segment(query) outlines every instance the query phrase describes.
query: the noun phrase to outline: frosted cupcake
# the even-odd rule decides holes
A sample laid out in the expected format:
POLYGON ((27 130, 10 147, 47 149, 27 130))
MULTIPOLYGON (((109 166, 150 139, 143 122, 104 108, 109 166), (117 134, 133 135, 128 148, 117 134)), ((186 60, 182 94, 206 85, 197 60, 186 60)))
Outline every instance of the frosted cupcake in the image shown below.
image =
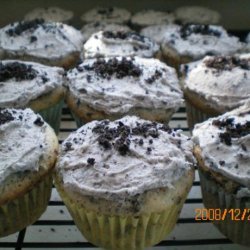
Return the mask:
POLYGON ((148 26, 164 24, 169 24, 174 22, 174 17, 173 13, 169 12, 160 11, 152 10, 142 10, 142 11, 135 13, 131 18, 131 23, 134 28, 138 30, 140 30, 140 29, 148 26))
POLYGON ((205 7, 199 6, 184 6, 177 8, 174 13, 176 20, 184 24, 188 23, 201 24, 218 24, 220 19, 220 14, 216 11, 205 7))
POLYGON ((10 24, 0 29, 0 59, 14 59, 28 61, 33 61, 52 66, 58 66, 66 68, 73 67, 80 59, 80 54, 82 47, 83 40, 81 32, 68 25, 60 23, 47 23, 40 19, 36 19, 31 21, 26 21, 10 24))
POLYGON ((86 42, 91 36, 91 35, 100 31, 109 31, 114 32, 119 31, 123 31, 127 32, 132 30, 126 25, 122 24, 109 23, 101 22, 91 22, 93 23, 88 23, 83 26, 81 30, 83 37, 84 42, 86 42))
POLYGON ((66 97, 67 104, 75 116, 79 126, 84 122, 88 122, 94 120, 109 119, 114 120, 128 114, 132 115, 136 115, 149 120, 167 123, 175 111, 179 108, 183 101, 181 92, 175 70, 156 59, 146 59, 137 57, 133 58, 127 57, 119 57, 115 58, 91 59, 86 60, 76 68, 69 71, 67 75, 68 81, 68 89, 66 97))
POLYGON ((136 117, 127 116, 119 120, 112 122, 107 120, 91 122, 82 127, 67 138, 62 145, 61 154, 56 169, 55 184, 65 204, 69 210, 78 228, 89 242, 107 249, 142 249, 155 244, 165 238, 175 225, 188 192, 192 185, 194 175, 192 149, 192 142, 186 137, 164 125, 142 120, 136 117))
POLYGON ((243 245, 250 246, 250 240, 249 236, 250 232, 249 214, 250 200, 250 157, 249 153, 250 145, 250 101, 246 105, 236 110, 218 117, 209 120, 203 123, 196 125, 193 134, 193 139, 196 144, 194 152, 198 162, 204 205, 208 208, 217 209, 217 219, 213 221, 214 225, 225 235, 234 242, 243 245))
POLYGON ((58 144, 57 139, 52 129, 44 122, 40 116, 35 114, 29 109, 22 110, 10 109, 0 109, 0 194, 0 238, 22 230, 27 226, 34 223, 46 209, 50 197, 52 185, 52 173, 56 161, 58 150, 58 144))
POLYGON ((52 6, 51 7, 45 8, 36 8, 27 13, 24 17, 24 20, 27 21, 33 20, 39 18, 37 19, 42 19, 47 22, 59 22, 68 23, 73 17, 73 12, 71 11, 62 9, 58 7, 52 6))
POLYGON ((232 36, 227 33, 225 29, 220 26, 210 25, 205 25, 190 24, 181 26, 177 25, 169 25, 166 29, 164 33, 164 40, 161 47, 163 56, 168 64, 177 67, 181 64, 190 62, 195 61, 201 59, 207 55, 231 55, 241 50, 242 48, 242 43, 240 42, 238 37, 232 36))
POLYGON ((113 23, 122 24, 128 23, 129 19, 130 21, 131 13, 127 10, 122 8, 114 7, 106 7, 108 8, 102 7, 97 7, 86 12, 81 16, 81 20, 86 23, 94 22, 98 21, 99 22, 113 23))
POLYGON ((0 108, 26 108, 28 107, 41 114, 46 121, 53 127, 56 133, 58 133, 59 129, 61 113, 65 90, 63 85, 64 83, 64 69, 57 67, 51 67, 36 63, 9 60, 0 61, 0 108))
POLYGON ((126 31, 100 31, 100 32, 93 34, 84 45, 83 54, 84 58, 109 57, 122 56, 137 56, 149 58, 152 57, 160 57, 160 49, 158 45, 150 39, 139 34, 134 32, 126 31))
POLYGON ((247 99, 250 99, 250 87, 249 83, 250 75, 250 54, 244 54, 236 56, 217 56, 213 57, 209 56, 198 62, 187 64, 183 66, 183 76, 181 83, 184 93, 186 101, 188 123, 191 130, 194 126, 194 124, 204 121, 210 117, 216 116, 224 113, 242 105, 247 99))

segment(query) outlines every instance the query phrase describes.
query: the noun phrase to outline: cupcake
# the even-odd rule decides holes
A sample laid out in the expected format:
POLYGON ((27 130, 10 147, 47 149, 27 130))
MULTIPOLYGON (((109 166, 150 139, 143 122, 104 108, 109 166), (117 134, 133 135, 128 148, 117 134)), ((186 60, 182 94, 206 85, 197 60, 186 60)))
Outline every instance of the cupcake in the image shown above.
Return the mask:
POLYGON ((27 226, 34 223, 41 215, 45 210, 49 201, 52 187, 52 173, 56 161, 58 150, 58 144, 57 139, 52 129, 44 122, 40 116, 35 114, 29 109, 20 110, 16 109, 0 109, 0 194, 0 219, 1 223, 0 228, 0 238, 22 230, 27 226))
POLYGON ((84 58, 109 57, 122 56, 137 56, 149 58, 152 57, 156 57, 160 58, 160 49, 158 45, 150 39, 139 34, 134 32, 126 31, 100 31, 100 32, 93 34, 87 41, 84 45, 83 54, 84 58))
POLYGON ((63 85, 64 83, 64 78, 63 76, 64 72, 63 68, 46 66, 41 64, 30 62, 8 60, 0 61, 0 108, 26 108, 28 107, 39 113, 54 129, 57 134, 59 130, 61 113, 65 90, 63 85))
POLYGON ((68 81, 68 90, 66 96, 66 102, 74 115, 79 126, 84 122, 106 119, 114 120, 120 118, 125 115, 136 115, 145 119, 166 123, 169 121, 173 113, 180 107, 183 102, 182 96, 175 70, 156 59, 148 59, 136 57, 115 57, 117 58, 87 59, 76 68, 69 71, 67 75, 68 81))
POLYGON ((134 14, 131 18, 131 24, 135 29, 139 30, 142 28, 149 26, 156 25, 169 24, 174 22, 174 17, 173 13, 169 12, 160 11, 152 10, 143 10, 134 14))
POLYGON ((73 17, 73 12, 71 11, 65 10, 58 7, 57 7, 51 6, 53 7, 43 8, 36 8, 27 13, 24 17, 24 20, 27 21, 33 20, 39 18, 37 19, 42 19, 46 21, 47 22, 61 22, 66 23, 70 21, 73 17))
POLYGON ((249 214, 250 200, 250 157, 249 153, 250 145, 250 101, 238 109, 215 118, 211 118, 203 123, 196 125, 193 134, 193 139, 196 145, 194 152, 198 162, 199 171, 204 205, 207 208, 217 209, 217 219, 213 221, 214 225, 227 237, 234 242, 243 245, 250 246, 250 240, 249 236, 250 232, 249 214))
POLYGON ((184 6, 177 8, 174 12, 176 20, 183 24, 189 23, 202 24, 218 24, 220 19, 220 15, 217 11, 209 9, 210 8, 199 6, 184 6))
POLYGON ((141 35, 149 38, 156 42, 157 44, 161 45, 163 42, 165 38, 165 33, 169 31, 168 30, 170 26, 167 24, 160 24, 158 25, 154 25, 148 26, 144 28, 141 29, 140 33, 141 35))
POLYGON ((177 69, 180 64, 191 62, 201 59, 207 55, 231 55, 237 52, 242 49, 242 43, 240 42, 238 37, 232 36, 227 33, 225 29, 220 26, 210 25, 206 25, 189 24, 185 25, 169 25, 166 29, 164 33, 164 40, 161 47, 163 56, 168 64, 176 67, 177 69))
POLYGON ((182 207, 193 181, 194 175, 192 149, 192 142, 186 136, 170 129, 165 125, 143 120, 133 116, 127 116, 119 120, 112 122, 108 120, 94 121, 85 125, 69 136, 63 143, 60 157, 56 169, 55 185, 77 226, 87 240, 96 245, 108 249, 142 249, 155 244, 165 238, 175 225, 182 207))
POLYGON ((127 10, 122 8, 112 7, 106 7, 108 8, 102 7, 96 7, 98 8, 91 9, 86 12, 81 16, 81 19, 84 23, 97 22, 95 21, 100 22, 112 23, 123 24, 128 23, 129 19, 130 21, 131 13, 127 10))
POLYGON ((41 19, 37 19, 30 21, 26 21, 10 24, 0 29, 0 59, 14 59, 28 61, 33 61, 52 66, 58 66, 66 68, 73 67, 80 59, 80 54, 82 47, 83 38, 82 37, 81 32, 68 25, 60 23, 45 22, 41 19))
POLYGON ((126 25, 122 24, 109 23, 101 22, 91 22, 93 23, 88 23, 83 26, 81 30, 83 37, 84 42, 86 42, 91 36, 91 35, 100 31, 109 31, 114 32, 119 31, 123 31, 127 32, 132 30, 126 25))
POLYGON ((183 77, 181 83, 186 101, 188 125, 191 130, 196 123, 204 121, 210 117, 213 117, 224 113, 242 105, 246 100, 250 99, 250 86, 249 82, 250 76, 250 54, 243 54, 236 56, 206 56, 203 60, 193 63, 187 64, 182 67, 183 71, 183 77))

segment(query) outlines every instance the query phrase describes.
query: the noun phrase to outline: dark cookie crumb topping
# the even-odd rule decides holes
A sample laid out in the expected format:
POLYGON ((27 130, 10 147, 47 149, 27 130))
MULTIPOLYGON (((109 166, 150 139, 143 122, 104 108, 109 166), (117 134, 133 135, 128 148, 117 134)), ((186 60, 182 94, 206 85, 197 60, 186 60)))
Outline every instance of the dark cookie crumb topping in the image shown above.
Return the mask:
MULTIPOLYGON (((166 131, 171 134, 172 130, 168 126, 164 125, 159 126, 158 124, 154 122, 150 123, 146 122, 140 123, 138 122, 136 127, 132 128, 126 125, 121 122, 118 123, 118 126, 110 128, 109 125, 109 121, 105 120, 100 122, 93 128, 92 132, 99 134, 98 141, 99 145, 101 145, 104 149, 108 150, 112 148, 116 150, 122 155, 126 155, 130 149, 129 149, 133 135, 142 136, 146 138, 150 137, 150 144, 154 143, 152 138, 158 138, 159 134, 159 130, 166 131)), ((143 141, 141 138, 138 143, 141 147, 143 145, 143 141)), ((148 151, 149 152, 153 151, 151 147, 148 151)))
POLYGON ((104 37, 110 39, 120 39, 122 40, 131 39, 136 41, 145 42, 145 36, 143 36, 137 33, 129 31, 104 31, 103 34, 104 37))
POLYGON ((34 79, 37 75, 38 72, 34 69, 33 69, 31 65, 28 65, 16 62, 4 64, 0 62, 0 82, 6 81, 12 78, 14 78, 18 81, 26 80, 30 80, 34 79))
MULTIPOLYGON (((115 58, 110 59, 106 62, 105 60, 100 58, 95 61, 92 66, 87 65, 83 66, 85 70, 89 71, 93 71, 99 76, 105 79, 110 79, 111 76, 115 76, 116 78, 121 79, 127 76, 139 77, 142 73, 142 71, 139 67, 134 64, 132 60, 129 60, 124 57, 123 56, 122 60, 119 60, 115 58)), ((77 70, 81 73, 82 67, 78 66, 77 70)))
POLYGON ((180 32, 181 38, 185 39, 191 35, 192 34, 210 35, 214 36, 219 37, 221 36, 221 32, 218 31, 212 28, 208 25, 192 24, 186 24, 181 27, 180 32))
POLYGON ((0 125, 4 124, 15 119, 14 118, 12 115, 8 110, 0 109, 0 125))
POLYGON ((41 117, 37 116, 37 118, 34 122, 34 124, 41 127, 42 125, 43 127, 44 122, 41 117))
POLYGON ((158 70, 155 70, 155 71, 154 75, 153 75, 145 80, 147 84, 148 83, 151 84, 161 77, 162 77, 162 72, 158 70))
POLYGON ((88 164, 92 166, 95 164, 95 159, 93 158, 88 158, 87 161, 88 164))
POLYGON ((24 21, 20 22, 13 28, 8 29, 6 32, 9 36, 18 36, 20 35, 27 30, 33 29, 34 30, 38 28, 39 26, 44 24, 44 20, 42 19, 33 19, 35 20, 28 21, 24 21))
POLYGON ((220 120, 214 120, 212 124, 215 126, 219 127, 221 130, 222 128, 226 131, 224 132, 219 134, 219 137, 222 143, 226 144, 227 146, 231 146, 232 144, 232 138, 239 138, 247 135, 250 134, 250 121, 247 121, 243 124, 238 123, 234 123, 234 118, 226 118, 228 119, 220 120))
POLYGON ((229 56, 215 56, 217 57, 207 59, 205 62, 205 65, 210 68, 214 68, 218 70, 227 70, 229 71, 236 67, 239 67, 245 70, 250 70, 250 59, 240 59, 239 57, 229 56))

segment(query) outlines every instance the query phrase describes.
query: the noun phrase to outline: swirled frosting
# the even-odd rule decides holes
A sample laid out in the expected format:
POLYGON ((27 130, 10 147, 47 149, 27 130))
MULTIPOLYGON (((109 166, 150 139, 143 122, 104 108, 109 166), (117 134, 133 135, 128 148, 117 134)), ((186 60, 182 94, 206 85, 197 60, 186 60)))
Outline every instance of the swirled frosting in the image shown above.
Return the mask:
POLYGON ((103 111, 108 114, 125 113, 131 109, 137 107, 153 109, 162 108, 173 108, 177 109, 183 103, 182 93, 178 85, 178 81, 175 70, 156 59, 148 59, 136 57, 132 58, 116 57, 118 58, 90 59, 86 60, 76 68, 69 71, 67 76, 69 80, 69 91, 81 102, 85 102, 91 107, 103 111))
POLYGON ((193 145, 190 139, 178 132, 170 129, 165 125, 154 123, 140 119, 134 116, 127 116, 119 120, 112 122, 107 120, 101 121, 94 121, 85 125, 69 136, 62 144, 61 156, 56 167, 57 171, 62 178, 64 188, 70 190, 74 190, 85 195, 93 195, 96 197, 102 197, 106 199, 112 199, 118 195, 120 200, 125 196, 138 194, 155 188, 172 187, 172 185, 192 169, 193 162, 192 149, 193 145))
POLYGON ((100 32, 93 34, 89 39, 84 45, 84 57, 87 58, 101 57, 128 56, 153 57, 159 50, 159 46, 149 38, 145 37, 133 32, 119 31, 100 31, 100 32))
POLYGON ((179 55, 192 57, 195 60, 201 59, 206 55, 230 55, 240 50, 243 46, 238 37, 232 36, 227 34, 226 30, 220 26, 210 25, 202 25, 188 24, 183 26, 175 25, 169 25, 165 30, 164 35, 164 39, 162 44, 163 50, 165 46, 174 49, 179 55))
POLYGON ((250 99, 250 86, 249 82, 250 76, 250 54, 243 54, 238 56, 217 56, 213 57, 207 56, 201 61, 188 64, 183 67, 186 71, 186 76, 183 82, 184 91, 185 90, 193 92, 204 98, 210 106, 222 113, 233 109, 243 104, 246 100, 250 99))
POLYGON ((45 135, 45 130, 47 126, 39 115, 36 115, 32 110, 28 109, 23 110, 7 109, 0 109, 0 180, 0 186, 7 178, 13 174, 18 174, 19 172, 30 171, 39 171, 39 162, 41 158, 45 151, 46 146, 45 135))
POLYGON ((56 67, 51 67, 36 63, 10 60, 6 60, 4 61, 0 61, 0 108, 5 108, 9 107, 22 108, 26 107, 29 103, 31 101, 42 95, 49 93, 57 88, 62 87, 64 81, 63 77, 64 71, 62 68, 56 67))
MULTIPOLYGON (((221 174, 250 189, 250 157, 249 153, 250 147, 250 102, 247 102, 246 104, 238 109, 225 114, 216 118, 210 119, 207 121, 197 125, 193 131, 193 141, 201 148, 202 156, 205 162, 205 165, 212 170, 221 174)), ((250 190, 248 190, 248 196, 250 196, 250 190)))
POLYGON ((153 25, 166 24, 173 23, 174 21, 174 16, 172 13, 168 12, 159 11, 151 10, 144 10, 134 14, 131 18, 131 23, 135 25, 138 25, 142 27, 153 25))
MULTIPOLYGON (((55 59, 61 58, 69 54, 74 52, 78 53, 81 51, 83 39, 80 31, 77 30, 72 27, 65 24, 59 23, 46 23, 41 19, 36 19, 31 21, 26 21, 10 24, 0 29, 0 58, 6 56, 6 54, 11 54, 13 58, 15 56, 19 57, 21 56, 30 56, 48 59, 48 58, 55 59)), ((7 58, 1 58, 4 59, 9 59, 7 58)))
POLYGON ((126 25, 112 23, 98 22, 93 22, 84 25, 81 30, 83 37, 84 41, 87 41, 91 36, 91 35, 100 31, 127 31, 125 32, 130 31, 132 30, 126 25))
POLYGON ((127 23, 129 20, 131 16, 130 12, 128 10, 120 8, 114 7, 107 7, 109 8, 102 7, 98 7, 88 11, 81 16, 81 20, 87 23, 92 22, 100 21, 100 22, 104 21, 108 23, 119 23, 117 24, 127 23))
POLYGON ((180 21, 182 23, 188 23, 207 24, 216 24, 218 23, 220 19, 220 15, 218 12, 205 7, 197 6, 183 6, 178 8, 177 8, 175 12, 176 19, 180 21))
POLYGON ((47 22, 65 22, 69 20, 73 17, 73 12, 71 11, 65 10, 58 7, 56 7, 52 6, 54 7, 42 8, 36 8, 31 11, 25 15, 24 20, 33 20, 39 18, 43 19, 47 22))

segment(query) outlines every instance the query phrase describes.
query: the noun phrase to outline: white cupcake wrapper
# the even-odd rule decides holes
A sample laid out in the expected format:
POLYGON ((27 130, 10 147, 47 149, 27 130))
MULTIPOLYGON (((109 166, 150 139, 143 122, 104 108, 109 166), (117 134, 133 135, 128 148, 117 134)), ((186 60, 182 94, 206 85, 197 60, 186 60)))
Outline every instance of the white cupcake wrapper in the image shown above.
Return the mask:
POLYGON ((188 126, 190 130, 191 131, 192 131, 195 125, 195 124, 200 123, 204 121, 205 121, 211 117, 211 116, 194 107, 194 106, 187 101, 186 102, 186 108, 187 118, 188 126))
MULTIPOLYGON (((240 209, 242 216, 244 209, 250 209, 250 197, 241 198, 237 198, 235 194, 225 192, 223 188, 213 180, 209 177, 204 174, 202 170, 199 170, 200 180, 201 178, 201 184, 203 199, 204 204, 206 208, 212 208, 214 209, 219 208, 223 214, 223 211, 231 209, 235 212, 235 209, 240 209)), ((227 237, 234 242, 243 245, 250 246, 250 215, 246 215, 244 220, 233 220, 230 213, 228 213, 224 220, 217 220, 213 221, 214 225, 227 237)))
POLYGON ((54 106, 44 110, 38 112, 43 118, 54 130, 57 135, 59 132, 61 119, 62 109, 64 101, 62 100, 55 105, 54 106))
POLYGON ((29 191, 25 194, 13 200, 6 203, 7 204, 0 205, 0 238, 19 231, 23 229, 27 226, 34 223, 41 215, 46 209, 50 198, 52 187, 52 177, 53 176, 49 175, 29 191))

